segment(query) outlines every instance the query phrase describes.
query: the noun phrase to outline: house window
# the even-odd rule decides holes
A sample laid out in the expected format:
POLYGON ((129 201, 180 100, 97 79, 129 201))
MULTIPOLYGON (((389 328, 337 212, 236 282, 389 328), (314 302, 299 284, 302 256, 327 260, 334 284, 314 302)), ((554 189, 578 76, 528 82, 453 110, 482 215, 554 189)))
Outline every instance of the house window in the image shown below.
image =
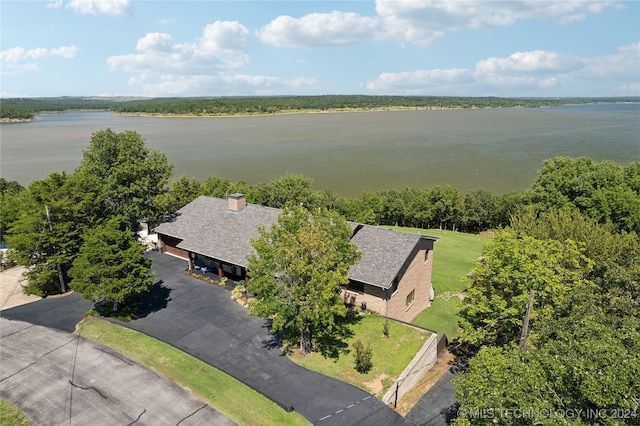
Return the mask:
POLYGON ((406 300, 406 306, 409 307, 414 302, 415 296, 415 289, 414 289, 407 295, 406 300))

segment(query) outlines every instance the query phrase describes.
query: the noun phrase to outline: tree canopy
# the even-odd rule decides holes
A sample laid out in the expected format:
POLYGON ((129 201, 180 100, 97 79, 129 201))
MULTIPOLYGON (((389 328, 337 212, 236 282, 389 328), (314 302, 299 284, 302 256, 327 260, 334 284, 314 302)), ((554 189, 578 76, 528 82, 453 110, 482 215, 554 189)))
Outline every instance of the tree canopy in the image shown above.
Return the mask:
POLYGON ((299 335, 300 349, 304 354, 312 351, 312 339, 315 334, 331 330, 335 324, 334 318, 347 314, 340 287, 349 283, 348 268, 357 262, 360 254, 350 239, 352 231, 346 220, 334 212, 318 209, 310 211, 300 205, 283 209, 277 222, 270 229, 260 228, 260 238, 251 241, 256 252, 250 256, 247 270, 250 278, 248 288, 256 297, 249 307, 252 314, 273 318, 272 332, 281 332, 285 335, 293 330, 299 335))
MULTIPOLYGON (((468 369, 455 377, 456 395, 462 416, 455 424, 568 424, 637 424, 640 413, 640 387, 636 381, 640 370, 640 242, 635 232, 619 231, 613 223, 601 223, 572 209, 536 213, 532 208, 513 218, 506 242, 500 235, 487 249, 492 266, 481 272, 477 268, 486 261, 479 262, 473 273, 496 285, 491 291, 473 276, 461 324, 467 333, 464 338, 468 343, 483 344, 469 362, 468 369), (539 256, 513 245, 513 239, 531 242, 528 248, 534 251, 546 250, 545 245, 561 260, 578 248, 578 263, 570 263, 574 273, 585 274, 567 291, 557 291, 553 296, 553 307, 542 321, 534 318, 527 351, 514 346, 515 337, 523 327, 523 296, 514 297, 513 284, 523 267, 513 260, 525 254, 520 263, 527 264, 526 257, 532 255, 532 275, 528 278, 529 287, 537 283, 538 276, 548 276, 549 269, 538 263, 539 256), (510 313, 514 314, 511 330, 502 328, 502 321, 510 313), (495 251, 496 244, 503 247, 500 263, 491 261, 499 251, 495 251), (487 302, 498 299, 502 304, 487 302), (593 413, 605 413, 595 417, 593 413)), ((564 261, 558 261, 556 267, 561 268, 564 261)))
POLYGON ((120 216, 125 219, 131 230, 137 231, 139 220, 146 218, 153 222, 158 220, 162 213, 161 197, 167 190, 167 184, 172 174, 173 168, 168 162, 166 156, 158 151, 149 150, 141 135, 134 131, 114 132, 111 128, 93 133, 88 149, 84 153, 81 163, 76 173, 95 177, 99 180, 108 217, 120 216))
POLYGON ((147 290, 153 285, 154 275, 150 273, 151 260, 144 256, 145 248, 135 240, 133 232, 128 229, 122 218, 114 217, 102 225, 88 231, 84 236, 82 245, 68 274, 72 277, 70 286, 73 290, 81 293, 84 298, 95 303, 104 301, 113 303, 115 310, 127 297, 147 290))
POLYGON ((461 327, 468 342, 475 344, 506 345, 518 340, 522 327, 530 291, 535 290, 535 299, 531 319, 534 323, 552 318, 557 308, 571 292, 592 284, 584 278, 592 266, 592 262, 583 255, 584 249, 572 240, 568 240, 563 243, 551 240, 538 240, 528 236, 519 237, 510 232, 504 231, 497 234, 494 239, 484 247, 482 257, 476 261, 475 266, 470 274, 472 283, 467 288, 465 300, 467 304, 461 312, 461 327))
POLYGON ((45 179, 32 182, 27 189, 21 193, 18 201, 19 213, 8 232, 7 240, 19 262, 29 266, 26 276, 29 282, 25 288, 25 292, 41 296, 67 291, 68 271, 81 246, 84 233, 103 219, 102 203, 97 189, 99 185, 94 179, 71 175, 54 173, 45 179))

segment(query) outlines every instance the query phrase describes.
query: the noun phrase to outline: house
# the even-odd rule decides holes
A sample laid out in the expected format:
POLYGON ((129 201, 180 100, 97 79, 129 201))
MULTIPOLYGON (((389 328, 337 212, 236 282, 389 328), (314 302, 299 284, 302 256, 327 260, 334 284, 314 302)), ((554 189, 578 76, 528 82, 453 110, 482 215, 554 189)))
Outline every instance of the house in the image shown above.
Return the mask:
MULTIPOLYGON (((353 232, 351 239, 362 254, 360 261, 349 268, 350 282, 343 290, 343 298, 350 303, 363 306, 382 315, 409 322, 428 306, 433 298, 431 279, 434 241, 438 238, 401 232, 350 222, 353 232)), ((155 228, 160 248, 167 254, 187 260, 189 270, 199 269, 216 273, 220 277, 227 277, 237 280, 248 280, 246 270, 249 256, 253 251, 250 239, 259 237, 258 226, 269 227, 276 222, 282 210, 247 203, 244 194, 233 194, 224 199, 201 196, 178 211, 172 217, 155 228)))

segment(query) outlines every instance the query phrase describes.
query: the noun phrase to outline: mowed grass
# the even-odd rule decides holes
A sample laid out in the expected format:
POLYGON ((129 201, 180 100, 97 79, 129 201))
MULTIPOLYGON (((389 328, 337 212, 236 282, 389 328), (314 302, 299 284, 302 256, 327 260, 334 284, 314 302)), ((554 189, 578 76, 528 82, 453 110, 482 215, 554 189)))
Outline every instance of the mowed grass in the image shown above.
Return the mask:
POLYGON ((460 335, 457 327, 462 293, 469 283, 466 277, 473 267, 474 262, 481 254, 483 245, 491 240, 490 236, 432 229, 427 230, 415 228, 387 227, 392 229, 432 236, 440 238, 435 244, 432 277, 432 282, 436 296, 431 306, 416 317, 412 322, 417 325, 446 334, 450 340, 460 335))
POLYGON ((0 425, 5 426, 28 426, 33 424, 23 413, 8 402, 4 399, 0 399, 0 425))
POLYGON ((395 381, 426 341, 431 334, 427 332, 401 324, 389 320, 389 337, 384 337, 383 330, 384 318, 377 315, 360 315, 356 321, 351 321, 349 325, 353 335, 345 340, 348 346, 336 357, 324 356, 319 352, 313 352, 308 355, 303 355, 297 350, 292 351, 290 358, 299 365, 322 374, 333 377, 352 384, 368 391, 381 398, 387 390, 395 381), (355 369, 355 362, 353 344, 358 339, 364 343, 365 347, 369 344, 373 350, 372 361, 373 367, 367 374, 358 373, 355 369))
POLYGON ((205 363, 163 342, 124 327, 93 317, 87 317, 78 332, 85 337, 117 350, 129 358, 155 371, 159 374, 190 390, 205 402, 241 425, 308 425, 309 421, 295 412, 288 413, 267 398, 228 375, 205 363))

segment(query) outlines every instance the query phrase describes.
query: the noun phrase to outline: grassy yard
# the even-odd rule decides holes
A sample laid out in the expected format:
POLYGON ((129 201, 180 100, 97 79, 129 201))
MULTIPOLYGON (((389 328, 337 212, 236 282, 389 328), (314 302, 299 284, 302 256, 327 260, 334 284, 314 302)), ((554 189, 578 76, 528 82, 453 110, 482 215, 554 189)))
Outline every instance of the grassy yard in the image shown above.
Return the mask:
POLYGON ((353 335, 346 340, 348 347, 336 356, 324 356, 319 352, 314 352, 308 355, 302 355, 297 351, 292 351, 290 357, 293 361, 306 368, 345 381, 368 391, 381 398, 386 391, 409 363, 428 338, 430 334, 417 329, 389 321, 389 338, 383 336, 383 324, 385 319, 376 315, 364 315, 359 317, 349 325, 353 335), (370 344, 373 351, 372 363, 373 367, 367 374, 358 373, 354 367, 353 344, 358 338, 366 345, 370 344))
POLYGON ((12 405, 4 399, 0 399, 0 425, 5 426, 28 426, 33 424, 21 411, 17 409, 12 405))
POLYGON ((308 420, 296 413, 287 413, 274 403, 230 376, 191 356, 167 344, 138 332, 92 317, 87 317, 80 329, 80 335, 115 349, 135 361, 150 368, 159 374, 190 390, 208 404, 229 417, 241 425, 309 425, 308 420))
POLYGON ((467 273, 472 269, 474 260, 481 255, 482 245, 491 240, 490 236, 432 229, 428 230, 409 228, 390 227, 390 228, 407 232, 419 233, 440 238, 435 244, 432 280, 436 296, 431 306, 415 318, 412 322, 417 325, 445 333, 450 340, 459 335, 457 328, 458 316, 462 292, 467 286, 465 278, 467 273))

